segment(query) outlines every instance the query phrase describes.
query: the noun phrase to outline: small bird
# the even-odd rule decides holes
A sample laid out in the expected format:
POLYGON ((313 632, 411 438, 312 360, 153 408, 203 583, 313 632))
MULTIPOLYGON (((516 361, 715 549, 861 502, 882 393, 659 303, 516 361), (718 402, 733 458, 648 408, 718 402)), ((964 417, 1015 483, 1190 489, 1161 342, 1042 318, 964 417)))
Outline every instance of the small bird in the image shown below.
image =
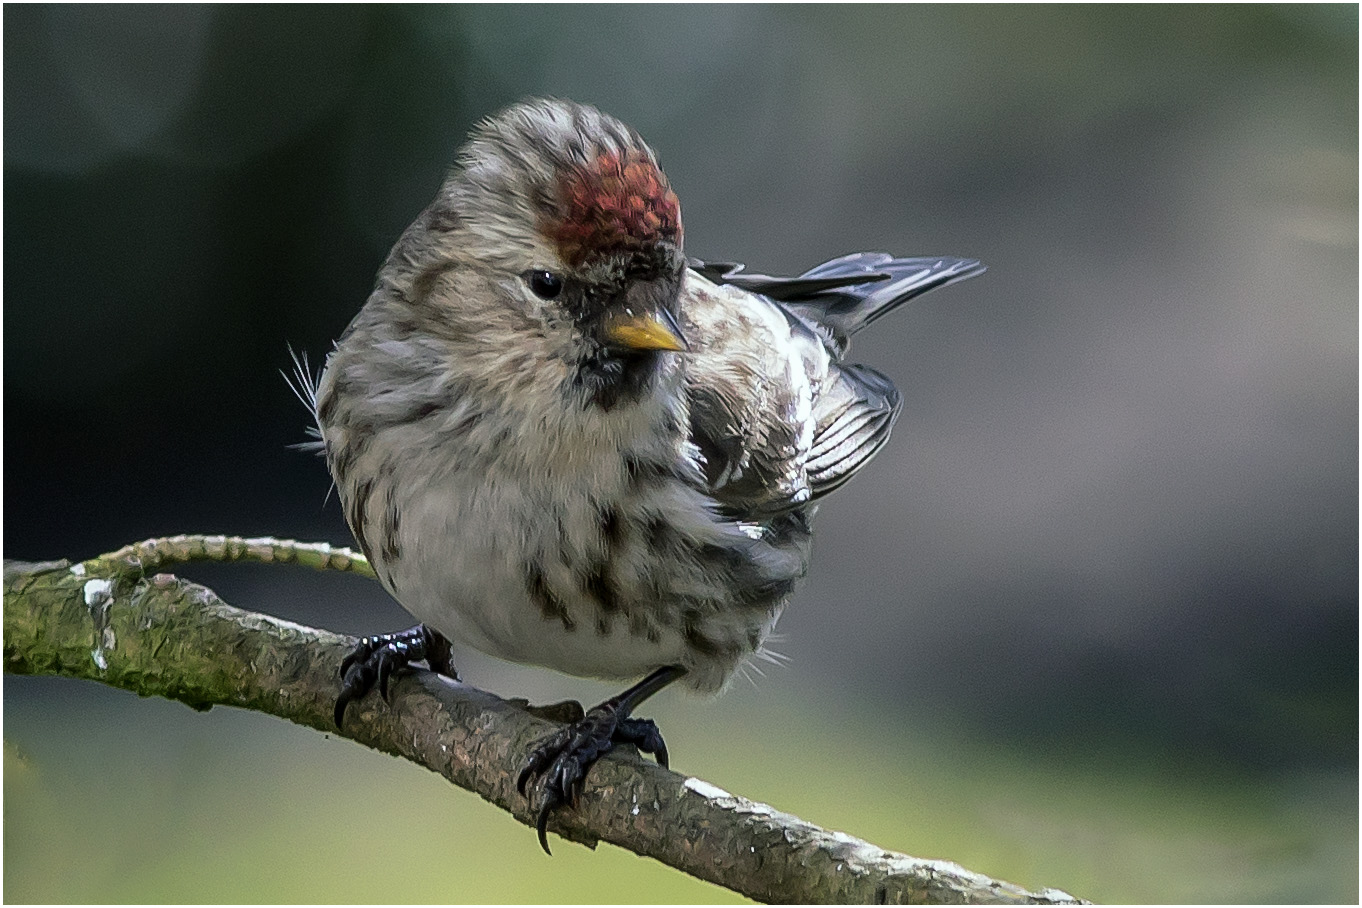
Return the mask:
POLYGON ((347 704, 415 660, 454 678, 451 642, 507 660, 592 678, 641 680, 537 745, 525 760, 517 787, 539 779, 538 833, 547 852, 546 823, 554 808, 573 803, 589 765, 617 744, 630 743, 667 765, 667 749, 654 723, 632 716, 643 700, 675 681, 705 693, 721 691, 744 663, 767 654, 764 645, 808 563, 812 520, 818 501, 863 468, 888 438, 902 400, 888 377, 845 360, 850 335, 911 298, 985 270, 974 259, 858 253, 837 258, 790 279, 749 273, 740 265, 686 259, 679 203, 648 144, 632 129, 589 105, 532 98, 478 123, 435 199, 402 234, 383 265, 371 296, 331 352, 312 396, 321 442, 350 527, 386 590, 421 623, 407 632, 366 637, 344 663, 335 717, 339 727, 347 704))

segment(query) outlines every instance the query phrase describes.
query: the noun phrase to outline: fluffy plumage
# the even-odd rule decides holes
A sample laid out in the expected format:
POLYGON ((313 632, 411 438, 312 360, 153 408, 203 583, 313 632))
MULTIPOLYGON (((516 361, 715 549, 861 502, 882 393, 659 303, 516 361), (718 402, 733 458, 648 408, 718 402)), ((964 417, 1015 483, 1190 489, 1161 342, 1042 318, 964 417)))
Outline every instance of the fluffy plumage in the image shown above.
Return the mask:
POLYGON ((635 679, 664 669, 665 675, 619 711, 676 677, 699 691, 719 691, 744 661, 760 652, 797 581, 806 573, 815 502, 859 471, 888 439, 901 399, 886 376, 843 361, 851 333, 920 293, 982 272, 974 260, 858 254, 831 261, 795 278, 776 278, 683 258, 680 207, 651 150, 634 131, 589 106, 539 99, 517 105, 479 124, 436 198, 400 238, 381 270, 372 296, 329 356, 316 396, 316 413, 329 464, 351 528, 388 591, 425 625, 452 641, 506 659, 591 677, 635 679))

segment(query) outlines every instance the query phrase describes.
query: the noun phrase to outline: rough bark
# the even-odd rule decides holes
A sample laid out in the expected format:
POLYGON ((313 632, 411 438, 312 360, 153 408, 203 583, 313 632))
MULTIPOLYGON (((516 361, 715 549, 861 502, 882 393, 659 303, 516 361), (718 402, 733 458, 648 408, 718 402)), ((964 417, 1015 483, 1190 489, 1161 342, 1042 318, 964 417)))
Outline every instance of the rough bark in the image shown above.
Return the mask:
MULTIPOLYGON (((86 562, 4 563, 4 671, 21 674, 53 674, 87 679, 204 708, 219 704, 257 710, 335 734, 331 716, 338 687, 337 667, 356 639, 233 608, 206 588, 157 571, 158 567, 195 560, 292 562, 373 576, 362 557, 343 549, 268 539, 247 540, 219 537, 177 537, 141 543, 86 562)), ((557 810, 549 828, 567 838, 590 845, 604 840, 760 901, 786 903, 1076 902, 1073 896, 1051 889, 1034 892, 945 863, 889 852, 843 833, 829 831, 641 759, 635 753, 615 751, 594 766, 576 810, 557 810)), ((533 825, 533 812, 514 787, 515 774, 532 745, 554 729, 546 713, 426 672, 412 672, 393 683, 390 706, 373 695, 351 705, 342 734, 374 749, 413 760, 533 825)))

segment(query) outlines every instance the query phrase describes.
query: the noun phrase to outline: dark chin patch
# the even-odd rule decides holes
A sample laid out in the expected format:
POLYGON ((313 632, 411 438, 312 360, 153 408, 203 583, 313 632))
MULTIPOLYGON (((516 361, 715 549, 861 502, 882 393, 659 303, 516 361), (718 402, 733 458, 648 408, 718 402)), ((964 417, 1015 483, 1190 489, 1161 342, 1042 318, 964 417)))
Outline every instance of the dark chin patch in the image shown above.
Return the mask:
POLYGON ((575 382, 585 391, 587 403, 607 411, 620 404, 640 401, 649 390, 658 370, 662 353, 655 350, 624 351, 600 347, 581 361, 575 382))

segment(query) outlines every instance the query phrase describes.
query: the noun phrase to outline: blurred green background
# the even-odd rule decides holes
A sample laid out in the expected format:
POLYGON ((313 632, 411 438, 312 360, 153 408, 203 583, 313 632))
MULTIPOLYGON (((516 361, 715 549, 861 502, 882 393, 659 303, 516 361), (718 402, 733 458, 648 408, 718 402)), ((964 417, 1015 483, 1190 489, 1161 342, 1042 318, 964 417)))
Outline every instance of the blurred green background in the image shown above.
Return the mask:
MULTIPOLYGON (((906 397, 895 438, 872 466, 821 509, 813 573, 781 621, 790 664, 707 702, 672 692, 651 702, 679 770, 894 849, 1101 901, 1356 901, 1358 897, 1358 17, 1356 6, 1074 7, 274 7, 4 7, 4 557, 86 557, 153 534, 219 532, 349 540, 321 462, 291 450, 307 420, 279 377, 290 343, 319 361, 364 300, 388 245, 432 196, 455 149, 475 120, 529 93, 591 101, 637 127, 657 150, 682 202, 689 253, 781 274, 857 249, 981 257, 988 275, 928 297, 857 339, 855 357, 889 373, 906 397)), ((4 896, 7 901, 711 902, 732 895, 609 847, 540 853, 530 830, 424 770, 267 717, 220 709, 204 714, 87 683, 4 677, 4 896)), ((239 605, 350 633, 396 630, 407 618, 377 587, 351 578, 246 566, 185 571, 239 605)), ((466 680, 508 696, 599 701, 610 687, 461 655, 466 680)))

